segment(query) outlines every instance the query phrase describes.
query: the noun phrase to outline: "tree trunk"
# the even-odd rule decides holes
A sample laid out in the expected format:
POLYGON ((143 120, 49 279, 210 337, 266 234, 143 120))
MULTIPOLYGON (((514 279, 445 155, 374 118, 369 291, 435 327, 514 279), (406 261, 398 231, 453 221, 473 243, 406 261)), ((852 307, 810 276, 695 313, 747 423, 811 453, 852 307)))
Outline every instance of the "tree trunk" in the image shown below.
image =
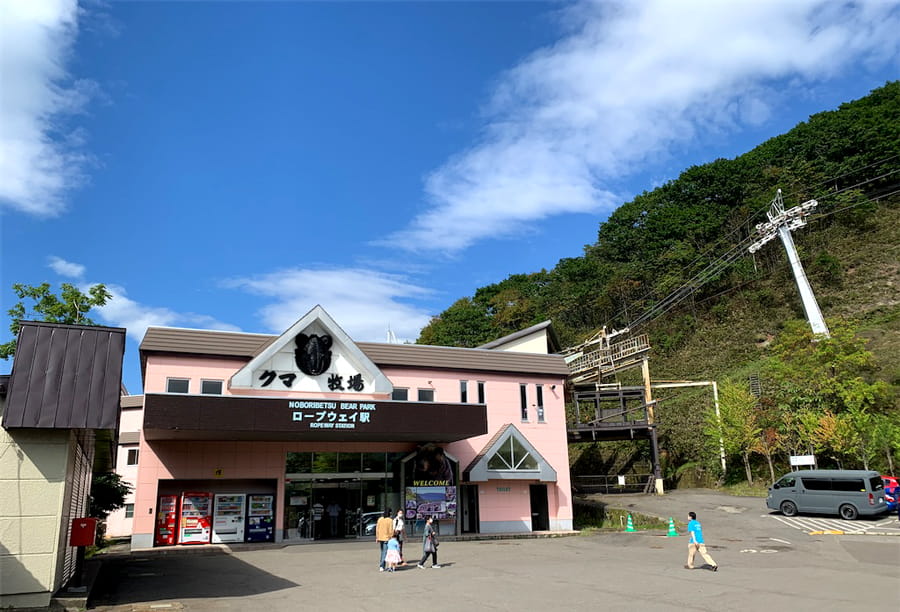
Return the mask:
POLYGON ((771 480, 771 484, 774 484, 775 480, 775 476, 774 467, 771 455, 767 453, 766 456, 767 461, 770 473, 771 480))
POLYGON ((895 472, 894 471, 894 466, 893 464, 891 448, 887 446, 886 451, 887 460, 889 468, 889 472, 892 476, 895 472))
POLYGON ((749 484, 751 485, 753 484, 753 480, 750 466, 749 457, 749 453, 742 453, 743 460, 745 468, 747 479, 749 484))

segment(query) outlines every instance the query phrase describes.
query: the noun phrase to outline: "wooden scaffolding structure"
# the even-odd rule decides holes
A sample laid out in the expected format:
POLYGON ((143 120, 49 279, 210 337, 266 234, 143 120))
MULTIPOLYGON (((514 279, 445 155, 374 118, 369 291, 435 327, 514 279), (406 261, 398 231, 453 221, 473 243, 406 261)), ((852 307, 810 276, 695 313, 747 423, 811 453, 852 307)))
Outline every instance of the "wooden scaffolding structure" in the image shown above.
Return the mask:
POLYGON ((656 402, 652 397, 649 363, 650 344, 648 336, 644 334, 613 342, 616 337, 625 334, 628 330, 608 332, 605 328, 580 345, 562 352, 570 369, 567 386, 574 404, 574 418, 567 426, 569 442, 580 442, 647 439, 651 442, 653 473, 646 489, 663 492, 654 410, 656 402), (617 382, 618 374, 636 367, 641 367, 643 385, 626 387, 617 382))

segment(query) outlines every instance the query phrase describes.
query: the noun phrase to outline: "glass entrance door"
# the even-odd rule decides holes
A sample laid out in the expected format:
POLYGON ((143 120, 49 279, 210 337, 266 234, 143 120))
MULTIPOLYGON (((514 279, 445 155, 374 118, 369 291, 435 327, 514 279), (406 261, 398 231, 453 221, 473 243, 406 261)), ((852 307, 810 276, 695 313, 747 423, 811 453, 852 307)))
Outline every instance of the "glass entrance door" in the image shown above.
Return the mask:
POLYGON ((362 506, 361 497, 362 486, 359 480, 331 479, 314 481, 311 485, 313 521, 313 539, 342 539, 346 537, 357 537, 359 530, 359 522, 360 510, 362 506))

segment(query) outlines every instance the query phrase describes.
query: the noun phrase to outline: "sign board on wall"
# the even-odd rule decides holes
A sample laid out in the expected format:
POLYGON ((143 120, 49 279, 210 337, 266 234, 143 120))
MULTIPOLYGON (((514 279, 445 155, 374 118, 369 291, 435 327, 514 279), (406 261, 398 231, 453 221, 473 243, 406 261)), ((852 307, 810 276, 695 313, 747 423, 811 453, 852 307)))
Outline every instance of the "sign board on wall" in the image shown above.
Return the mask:
MULTIPOLYGON (((476 404, 447 404, 436 402, 423 402, 305 398, 270 398, 166 394, 146 394, 145 398, 144 437, 148 440, 182 440, 331 439, 384 441, 419 440, 439 434, 442 441, 453 441, 487 433, 486 406, 476 404)), ((213 470, 223 466, 212 466, 207 477, 214 477, 213 470)))
POLYGON ((290 400, 286 403, 291 411, 291 420, 296 423, 300 423, 306 429, 356 429, 357 425, 371 423, 373 415, 377 413, 377 404, 372 402, 327 401, 306 400, 290 400))
POLYGON ((790 466, 812 466, 816 465, 815 456, 813 455, 801 455, 797 456, 790 456, 790 466))

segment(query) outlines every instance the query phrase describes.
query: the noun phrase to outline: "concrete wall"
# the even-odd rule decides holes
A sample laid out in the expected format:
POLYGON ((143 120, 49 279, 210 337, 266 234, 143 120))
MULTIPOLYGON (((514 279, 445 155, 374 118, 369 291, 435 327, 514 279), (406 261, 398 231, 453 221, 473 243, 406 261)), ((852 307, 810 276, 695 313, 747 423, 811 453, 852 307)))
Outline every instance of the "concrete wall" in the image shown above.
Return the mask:
POLYGON ((68 465, 72 448, 71 433, 66 430, 6 430, 0 427, 0 577, 0 608, 42 606, 48 606, 51 594, 59 588, 63 536, 61 517, 68 465))

